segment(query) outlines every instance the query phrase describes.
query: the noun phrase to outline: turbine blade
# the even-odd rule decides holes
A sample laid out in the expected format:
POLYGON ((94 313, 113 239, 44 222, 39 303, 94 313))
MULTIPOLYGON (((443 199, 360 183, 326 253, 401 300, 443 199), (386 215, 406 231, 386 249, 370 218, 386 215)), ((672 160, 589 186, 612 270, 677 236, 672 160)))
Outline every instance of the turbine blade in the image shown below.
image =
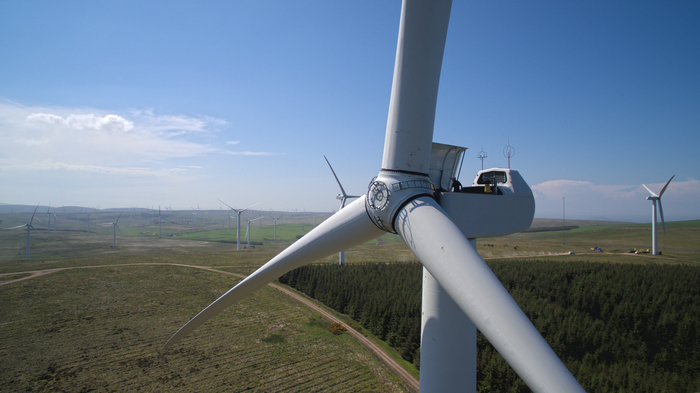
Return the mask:
POLYGON ((665 236, 666 234, 665 223, 664 218, 662 206, 661 201, 661 199, 658 199, 658 203, 660 216, 664 233, 665 236))
POLYGON ((371 222, 365 209, 365 198, 363 197, 329 218, 235 286, 203 310, 182 327, 166 343, 164 348, 172 346, 193 330, 228 307, 285 273, 291 270, 340 251, 373 239, 384 233, 371 222))
POLYGON ((123 234, 119 226, 115 223, 115 227, 119 230, 120 235, 123 236, 123 234))
POLYGON ((18 226, 6 228, 1 228, 0 230, 11 230, 20 228, 24 228, 28 225, 27 224, 23 224, 18 226))
POLYGON ((38 234, 44 241, 48 241, 47 240, 39 231, 35 229, 36 228, 30 225, 30 228, 35 231, 37 235, 38 234))
POLYGON ((451 8, 451 0, 427 1, 404 2, 400 23, 398 41, 382 163, 382 169, 428 174, 429 168, 436 106, 441 67, 451 8))
POLYGON ((258 202, 254 204, 249 206, 242 210, 240 211, 245 211, 254 206, 258 205, 261 202, 258 202))
POLYGON ((115 224, 118 223, 119 219, 123 213, 123 211, 122 211, 115 222, 115 224))
POLYGON ((31 226, 32 223, 37 210, 40 204, 39 202, 36 207, 30 220, 29 225, 31 226))
POLYGON ((657 197, 659 196, 652 191, 645 185, 643 183, 643 187, 652 195, 650 196, 657 197))
POLYGON ((218 200, 225 205, 231 209, 235 211, 236 210, 224 202, 217 198, 217 200, 218 200))
POLYGON ((396 230, 418 258, 455 302, 532 390, 538 392, 583 392, 584 390, 554 352, 493 273, 465 236, 451 220, 434 199, 427 197, 421 197, 410 202, 400 211, 396 221, 396 230))
POLYGON ((659 198, 663 195, 670 182, 672 181, 675 176, 675 173, 664 186, 662 189, 659 194, 659 198))
POLYGON ((341 190, 341 194, 342 194, 344 198, 348 196, 347 195, 342 185, 332 167, 329 161, 325 155, 324 154, 324 159, 325 159, 335 178, 341 190))

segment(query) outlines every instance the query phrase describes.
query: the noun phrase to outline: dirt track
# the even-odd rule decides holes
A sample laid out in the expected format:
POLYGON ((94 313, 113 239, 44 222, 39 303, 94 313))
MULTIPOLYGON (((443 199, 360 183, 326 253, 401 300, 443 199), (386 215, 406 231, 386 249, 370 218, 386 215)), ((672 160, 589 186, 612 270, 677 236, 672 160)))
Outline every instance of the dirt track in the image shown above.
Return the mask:
MULTIPOLYGON (((419 389, 419 381, 404 369, 393 359, 389 356, 378 346, 366 337, 309 300, 292 290, 270 283, 269 286, 282 292, 317 312, 327 321, 333 323, 339 323, 346 328, 348 333, 359 342, 396 376, 400 379, 409 391, 418 393, 419 389)), ((25 272, 19 272, 0 274, 0 277, 9 275, 30 274, 29 276, 7 281, 0 282, 0 286, 49 274, 65 270, 91 268, 143 265, 167 265, 201 269, 233 276, 240 278, 245 278, 246 276, 216 269, 211 267, 180 264, 146 263, 141 263, 137 264, 127 264, 73 267, 50 269, 25 272)))

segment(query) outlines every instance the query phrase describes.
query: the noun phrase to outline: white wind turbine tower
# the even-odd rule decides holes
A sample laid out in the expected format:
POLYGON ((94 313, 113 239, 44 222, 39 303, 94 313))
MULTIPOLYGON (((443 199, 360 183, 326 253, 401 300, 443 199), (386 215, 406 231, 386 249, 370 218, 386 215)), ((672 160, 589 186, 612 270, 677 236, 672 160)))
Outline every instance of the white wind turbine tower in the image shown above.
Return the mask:
POLYGON ((162 222, 161 211, 161 207, 159 204, 159 211, 158 209, 159 215, 158 215, 159 233, 159 238, 162 238, 161 233, 162 233, 161 228, 162 230, 162 222))
POLYGON ((230 236, 231 222, 231 218, 233 218, 232 216, 228 215, 228 233, 230 236))
POLYGON ((645 198, 652 201, 652 255, 658 255, 657 240, 657 201, 665 236, 666 233, 662 206, 661 203, 661 198, 672 179, 676 176, 674 174, 664 186, 658 195, 650 190, 647 186, 643 184, 644 188, 651 194, 645 198))
MULTIPOLYGON (((90 214, 88 211, 87 218, 87 233, 90 233, 90 214)), ((100 206, 99 205, 95 207, 92 208, 99 211, 100 206)))
POLYGON ((375 238, 386 232, 399 234, 424 266, 422 327, 421 332, 421 390, 431 392, 476 391, 476 329, 481 332, 534 392, 583 392, 582 388, 502 285, 475 249, 475 238, 504 235, 529 228, 534 214, 534 198, 530 188, 517 171, 506 168, 496 168, 479 172, 470 192, 449 192, 436 189, 449 189, 449 179, 456 170, 454 166, 448 171, 431 158, 437 144, 432 143, 439 78, 451 6, 451 0, 403 0, 397 50, 382 164, 379 175, 370 182, 368 192, 332 216, 239 283, 203 310, 176 332, 164 346, 169 347, 213 316, 290 270, 375 238))
POLYGON ((245 211, 251 207, 256 205, 257 203, 253 205, 249 206, 244 209, 235 209, 219 199, 218 198, 219 201, 228 207, 232 210, 237 213, 237 250, 240 251, 240 227, 241 213, 245 211))
POLYGON ((116 246, 116 232, 118 228, 121 234, 123 235, 120 228, 118 226, 118 222, 123 212, 121 212, 117 219, 113 224, 113 243, 112 247, 115 248, 116 246))
MULTIPOLYGON (((50 211, 50 203, 47 209, 47 211, 47 232, 50 232, 51 228, 51 217, 52 213, 50 211)), ((55 219, 56 217, 55 212, 53 215, 55 219)), ((54 224, 54 231, 55 229, 55 222, 54 224)))
POLYGON ((262 216, 251 220, 249 220, 245 219, 247 223, 247 229, 246 233, 247 241, 247 248, 250 248, 250 226, 251 222, 259 220, 263 218, 262 216))
POLYGON ((1 230, 11 230, 26 227, 27 233, 26 242, 26 246, 25 261, 29 261, 30 257, 30 231, 33 230, 42 237, 42 239, 46 240, 36 229, 32 224, 34 218, 37 210, 39 206, 39 203, 34 211, 30 220, 27 224, 17 226, 8 228, 4 228, 1 230))
POLYGON ((273 239, 276 240, 276 235, 277 221, 281 219, 282 217, 282 215, 279 216, 281 217, 275 218, 272 216, 268 216, 273 220, 274 224, 274 230, 273 239))
MULTIPOLYGON (((361 196, 350 196, 346 194, 343 187, 331 165, 329 161, 324 154, 324 159, 325 159, 335 178, 340 188, 341 194, 336 195, 336 199, 340 200, 340 205, 339 210, 344 208, 346 203, 348 199, 355 199, 361 196)), ((339 252, 339 264, 342 265, 345 263, 345 257, 344 250, 339 252)))
POLYGON ((151 225, 157 221, 159 226, 159 238, 162 238, 162 222, 165 221, 169 223, 170 224, 172 224, 172 222, 162 217, 162 213, 160 205, 159 206, 158 217, 153 221, 148 223, 151 225))

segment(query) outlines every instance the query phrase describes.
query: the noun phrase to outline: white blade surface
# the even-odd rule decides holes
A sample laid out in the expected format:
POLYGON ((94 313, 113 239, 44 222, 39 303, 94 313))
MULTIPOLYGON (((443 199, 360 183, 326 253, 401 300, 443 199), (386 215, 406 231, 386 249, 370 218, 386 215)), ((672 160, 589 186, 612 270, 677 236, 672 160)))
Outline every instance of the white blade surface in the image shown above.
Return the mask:
POLYGON ((347 198, 347 195, 343 187, 330 163, 325 155, 324 154, 324 159, 325 159, 335 178, 340 188, 343 198, 347 198))
POLYGON ((529 320, 463 234, 454 224, 434 199, 426 197, 420 197, 406 205, 400 212, 397 218, 396 229, 418 258, 433 276, 530 388, 537 392, 583 392, 583 389, 529 320))
POLYGON ((371 222, 365 210, 365 197, 363 196, 326 220, 302 238, 279 254, 219 298, 198 314, 173 335, 163 348, 166 348, 176 343, 193 330, 228 307, 280 276, 293 269, 353 246, 361 244, 377 237, 384 233, 371 222))
MULTIPOLYGON (((35 210, 32 215, 32 216, 28 225, 31 226, 37 210, 40 203, 39 203, 35 209, 35 210)), ((38 221, 38 218, 37 219, 38 221)))
POLYGON ((659 194, 659 198, 663 195, 665 191, 669 184, 675 176, 675 173, 664 186, 660 192, 659 194))
POLYGON ((23 224, 18 226, 13 227, 5 228, 0 229, 1 230, 11 230, 20 228, 24 228, 28 225, 27 224, 23 224))
POLYGON ((643 183, 643 187, 649 192, 652 197, 657 197, 659 196, 652 191, 644 184, 643 183))
POLYGON ((661 201, 661 199, 658 199, 658 203, 660 215, 661 220, 664 233, 665 236, 666 234, 665 223, 664 219, 662 206, 661 201))
POLYGON ((47 241, 45 237, 31 225, 29 225, 29 228, 32 228, 30 229, 35 231, 34 232, 40 236, 43 240, 47 241))
POLYGON ((382 169, 428 174, 429 169, 436 104, 444 48, 451 8, 451 0, 436 0, 432 1, 404 1, 402 11, 387 125, 382 165, 382 169))

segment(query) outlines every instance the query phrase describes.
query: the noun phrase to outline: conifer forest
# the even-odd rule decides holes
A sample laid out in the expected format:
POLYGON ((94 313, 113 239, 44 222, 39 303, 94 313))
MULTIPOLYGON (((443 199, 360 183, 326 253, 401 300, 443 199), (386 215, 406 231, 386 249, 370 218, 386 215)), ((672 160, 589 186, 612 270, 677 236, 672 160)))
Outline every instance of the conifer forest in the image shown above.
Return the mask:
MULTIPOLYGON (((489 266, 544 337, 588 392, 700 392, 700 267, 685 265, 639 264, 502 260, 488 261, 489 266)), ((396 349, 405 360, 419 366, 422 265, 415 263, 337 264, 310 265, 293 270, 280 278, 280 282, 291 286, 354 320, 358 324, 396 349)), ((479 332, 477 339, 478 346, 477 387, 480 392, 529 392, 528 388, 479 332)))

